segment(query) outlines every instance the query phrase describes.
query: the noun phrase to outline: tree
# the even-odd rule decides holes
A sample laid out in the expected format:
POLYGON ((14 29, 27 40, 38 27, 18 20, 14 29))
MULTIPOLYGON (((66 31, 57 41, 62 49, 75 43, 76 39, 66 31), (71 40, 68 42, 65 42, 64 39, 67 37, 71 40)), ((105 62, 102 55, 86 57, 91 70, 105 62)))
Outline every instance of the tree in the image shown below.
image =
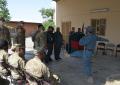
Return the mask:
POLYGON ((6 21, 9 20, 10 20, 10 15, 9 11, 7 7, 7 1, 5 0, 0 0, 0 17, 3 17, 6 21))
POLYGON ((54 14, 55 10, 50 8, 48 9, 42 8, 40 11, 43 18, 44 19, 46 20, 43 22, 43 24, 46 29, 50 26, 55 26, 53 19, 54 19, 54 14))
POLYGON ((54 13, 54 9, 50 9, 52 8, 48 9, 42 8, 40 11, 43 18, 47 18, 53 20, 54 13))
POLYGON ((45 28, 46 30, 49 26, 53 26, 54 28, 55 24, 53 21, 54 20, 46 20, 48 21, 44 21, 43 24, 43 25, 45 28))

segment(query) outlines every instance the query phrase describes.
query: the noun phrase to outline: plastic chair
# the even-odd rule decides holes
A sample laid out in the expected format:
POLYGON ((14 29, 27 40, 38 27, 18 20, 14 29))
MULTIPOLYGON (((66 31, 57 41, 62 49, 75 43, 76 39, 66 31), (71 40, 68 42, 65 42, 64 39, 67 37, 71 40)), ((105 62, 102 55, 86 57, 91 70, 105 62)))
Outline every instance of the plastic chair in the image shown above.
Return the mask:
POLYGON ((116 46, 112 43, 107 43, 106 46, 106 52, 107 54, 110 53, 108 54, 114 55, 115 49, 116 46))
POLYGON ((119 44, 117 45, 116 46, 116 56, 118 56, 118 52, 120 52, 120 44, 119 44))
POLYGON ((104 42, 99 42, 97 43, 97 47, 96 51, 97 49, 96 53, 98 54, 98 51, 101 50, 103 55, 105 55, 106 54, 105 49, 106 43, 104 42))

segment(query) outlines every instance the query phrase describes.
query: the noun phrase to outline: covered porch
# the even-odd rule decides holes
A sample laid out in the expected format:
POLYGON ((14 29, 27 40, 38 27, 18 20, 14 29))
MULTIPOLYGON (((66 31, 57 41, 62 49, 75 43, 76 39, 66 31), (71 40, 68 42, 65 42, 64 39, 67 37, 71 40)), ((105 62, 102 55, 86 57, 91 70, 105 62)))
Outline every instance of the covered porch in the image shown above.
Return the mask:
MULTIPOLYGON (((91 84, 86 81, 86 77, 83 72, 82 68, 83 68, 82 62, 82 58, 79 58, 71 57, 67 55, 66 54, 64 49, 63 48, 60 55, 62 58, 62 60, 58 62, 54 60, 54 55, 52 55, 52 57, 54 61, 49 64, 48 66, 50 69, 51 70, 60 76, 61 81, 61 85, 105 85, 105 84, 107 80, 106 80, 109 76, 113 75, 120 74, 120 53, 117 58, 113 55, 107 54, 108 55, 103 55, 101 51, 98 52, 98 54, 94 55, 92 62, 93 64, 93 75, 95 80, 94 84, 91 84)), ((26 54, 26 59, 31 59, 33 56, 33 43, 31 39, 32 38, 26 38, 26 54), (27 44, 28 43, 29 41, 29 44, 27 44)), ((119 81, 120 79, 120 78, 118 79, 119 81)))

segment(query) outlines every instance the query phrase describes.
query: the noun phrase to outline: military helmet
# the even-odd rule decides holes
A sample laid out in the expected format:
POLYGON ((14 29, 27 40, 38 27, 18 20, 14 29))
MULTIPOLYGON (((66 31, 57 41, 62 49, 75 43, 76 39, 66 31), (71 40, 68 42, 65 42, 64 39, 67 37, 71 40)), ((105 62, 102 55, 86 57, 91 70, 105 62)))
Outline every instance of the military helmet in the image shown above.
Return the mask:
POLYGON ((2 39, 0 39, 0 49, 5 49, 3 48, 8 47, 8 42, 6 40, 2 39))

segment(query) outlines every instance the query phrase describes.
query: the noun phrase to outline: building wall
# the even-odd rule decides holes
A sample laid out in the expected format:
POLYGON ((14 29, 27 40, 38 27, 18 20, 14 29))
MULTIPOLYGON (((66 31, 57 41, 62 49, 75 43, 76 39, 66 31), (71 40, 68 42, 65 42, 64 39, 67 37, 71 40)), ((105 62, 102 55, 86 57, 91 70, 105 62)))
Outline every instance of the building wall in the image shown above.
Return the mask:
POLYGON ((25 28, 27 36, 31 35, 32 32, 36 30, 38 25, 36 24, 27 24, 29 23, 25 24, 24 28, 25 28))
MULTIPOLYGON (((37 23, 24 23, 24 27, 26 31, 26 36, 30 36, 32 32, 36 30, 38 25, 37 23)), ((14 30, 16 28, 18 23, 16 22, 8 22, 7 25, 8 26, 12 27, 14 30)))
POLYGON ((57 17, 56 18, 57 23, 55 24, 60 27, 62 26, 61 24, 62 22, 71 21, 71 26, 78 28, 78 27, 82 27, 83 23, 86 26, 91 24, 91 19, 93 19, 106 18, 107 22, 106 31, 105 36, 109 39, 110 39, 111 42, 116 43, 114 44, 120 43, 120 39, 118 39, 118 38, 120 31, 120 4, 119 6, 120 0, 61 0, 57 2, 56 13, 57 17), (92 10, 98 9, 102 9, 104 8, 109 8, 109 11, 107 12, 98 12, 92 13, 91 14, 92 10))

